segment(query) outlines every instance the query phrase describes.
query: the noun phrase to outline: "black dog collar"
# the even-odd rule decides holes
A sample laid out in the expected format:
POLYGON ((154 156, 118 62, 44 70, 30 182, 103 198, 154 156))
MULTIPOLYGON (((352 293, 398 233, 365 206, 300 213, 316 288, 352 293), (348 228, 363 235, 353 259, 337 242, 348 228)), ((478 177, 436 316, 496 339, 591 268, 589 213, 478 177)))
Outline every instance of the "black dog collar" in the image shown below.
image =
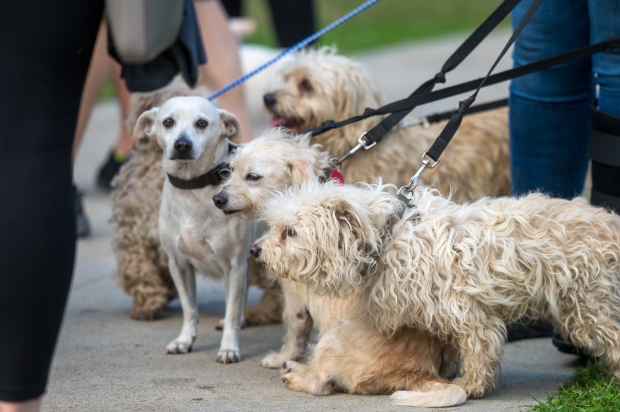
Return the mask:
MULTIPOLYGON (((226 179, 227 174, 222 172, 227 170, 230 166, 228 162, 224 162, 219 164, 204 174, 190 179, 182 179, 169 174, 167 174, 169 181, 174 187, 185 190, 189 190, 203 188, 207 186, 216 186, 226 179)), ((236 150, 238 146, 229 144, 228 153, 231 154, 236 150)))

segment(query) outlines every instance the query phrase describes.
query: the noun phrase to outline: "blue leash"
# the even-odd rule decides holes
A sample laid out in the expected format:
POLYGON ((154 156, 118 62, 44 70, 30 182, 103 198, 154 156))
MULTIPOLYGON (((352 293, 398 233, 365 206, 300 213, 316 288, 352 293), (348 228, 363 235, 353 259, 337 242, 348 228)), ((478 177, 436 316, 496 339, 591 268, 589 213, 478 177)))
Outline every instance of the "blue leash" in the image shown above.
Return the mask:
POLYGON ((227 92, 245 81, 259 72, 270 66, 285 56, 305 46, 332 29, 353 17, 373 5, 379 2, 381 0, 369 0, 324 28, 282 52, 271 60, 249 73, 228 84, 208 97, 208 100, 212 100, 227 92))

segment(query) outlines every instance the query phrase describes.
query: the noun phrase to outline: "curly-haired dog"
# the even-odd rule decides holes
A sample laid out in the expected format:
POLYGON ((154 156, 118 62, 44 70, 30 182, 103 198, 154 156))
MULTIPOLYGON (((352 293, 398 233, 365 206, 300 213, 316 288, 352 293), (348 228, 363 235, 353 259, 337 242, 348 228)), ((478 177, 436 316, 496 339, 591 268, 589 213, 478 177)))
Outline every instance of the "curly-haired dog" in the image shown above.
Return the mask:
POLYGON ((174 97, 158 108, 154 108, 144 113, 138 118, 134 134, 139 136, 143 134, 158 141, 164 152, 161 162, 168 178, 164 182, 159 219, 159 232, 161 243, 169 258, 168 262, 172 279, 178 292, 183 310, 183 325, 180 335, 167 346, 167 353, 185 353, 190 351, 197 335, 198 314, 196 296, 196 272, 225 280, 226 307, 221 345, 216 360, 222 363, 232 363, 240 361, 239 337, 246 297, 248 248, 255 235, 254 226, 240 219, 222 215, 210 200, 217 190, 218 179, 214 177, 229 154, 232 142, 238 143, 242 137, 238 119, 226 111, 218 109, 206 99, 199 97, 174 97))
POLYGON ((332 296, 347 296, 354 292, 364 295, 367 312, 378 330, 392 334, 406 326, 419 327, 458 347, 461 361, 461 375, 455 382, 465 389, 470 397, 481 397, 494 385, 506 336, 506 325, 520 318, 546 318, 566 337, 601 360, 608 373, 620 380, 620 216, 590 205, 582 197, 570 201, 534 194, 519 198, 482 199, 470 204, 458 205, 429 188, 416 189, 408 206, 397 197, 386 192, 382 185, 367 187, 304 185, 301 190, 274 197, 266 203, 264 214, 270 229, 251 249, 276 274, 306 284, 311 291, 332 296))
MULTIPOLYGON (((316 127, 326 120, 343 120, 363 113, 365 108, 382 106, 383 99, 368 71, 360 64, 346 57, 335 54, 332 48, 323 48, 316 50, 305 50, 295 54, 293 58, 283 63, 280 71, 264 96, 264 105, 273 116, 272 125, 280 124, 298 132, 316 127)), ((465 117, 458 133, 443 155, 440 167, 427 171, 421 181, 447 195, 453 188, 455 201, 472 200, 485 196, 508 195, 510 188, 508 121, 506 109, 500 109, 465 117)), ((440 123, 427 128, 397 126, 372 149, 359 151, 342 163, 342 172, 347 182, 370 182, 379 176, 386 182, 400 186, 407 184, 409 179, 421 165, 421 158, 439 134, 446 123, 440 123)), ((340 158, 357 144, 360 136, 380 122, 380 118, 371 118, 315 136, 313 141, 322 145, 332 156, 340 158)))
MULTIPOLYGON (((157 317, 170 299, 177 295, 168 268, 168 258, 159 241, 158 225, 159 211, 163 186, 166 174, 161 165, 163 152, 156 139, 145 138, 141 140, 129 159, 122 167, 113 182, 114 189, 111 194, 112 216, 115 227, 112 245, 116 261, 115 277, 118 283, 133 300, 131 318, 139 320, 152 320, 157 317)), ((127 129, 133 132, 138 116, 145 112, 161 105, 172 97, 196 95, 206 97, 208 91, 204 88, 190 89, 181 79, 175 79, 170 85, 153 92, 132 94, 130 102, 130 111, 126 124, 127 129)), ((146 136, 136 136, 141 139, 146 136)))
MULTIPOLYGON (((261 363, 263 367, 280 368, 284 364, 282 379, 288 388, 318 395, 327 395, 338 391, 366 394, 380 394, 403 390, 392 398, 399 404, 417 406, 449 406, 465 402, 466 396, 464 390, 440 377, 440 365, 445 369, 441 373, 451 373, 447 368, 454 367, 447 355, 442 366, 443 349, 438 339, 424 335, 413 328, 403 329, 392 337, 381 336, 363 314, 363 306, 356 296, 340 299, 310 293, 303 283, 280 278, 285 301, 284 316, 286 331, 282 349, 265 357, 261 363), (310 354, 308 366, 294 361, 303 357, 314 324, 318 328, 319 341, 310 354)), ((316 145, 310 144, 308 135, 293 135, 283 129, 272 129, 247 144, 232 155, 230 162, 231 174, 214 197, 214 202, 227 214, 240 214, 252 219, 261 210, 266 199, 272 194, 320 177, 329 166, 327 154, 316 145)))

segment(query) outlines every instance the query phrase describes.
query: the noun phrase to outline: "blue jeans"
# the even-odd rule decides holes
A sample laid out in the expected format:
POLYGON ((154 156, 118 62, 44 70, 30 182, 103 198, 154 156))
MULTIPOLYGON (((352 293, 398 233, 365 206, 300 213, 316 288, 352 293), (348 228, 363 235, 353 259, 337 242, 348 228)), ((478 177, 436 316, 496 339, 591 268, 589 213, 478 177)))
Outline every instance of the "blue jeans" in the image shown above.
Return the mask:
MULTIPOLYGON (((613 53, 599 53, 591 57, 514 79, 510 86, 510 122, 512 191, 515 196, 533 191, 541 191, 557 197, 571 198, 582 193, 588 162, 588 149, 590 125, 590 112, 593 102, 598 98, 598 109, 614 116, 620 116, 620 50, 613 53)), ((545 0, 516 40, 513 55, 515 67, 523 65, 594 43, 620 36, 620 0, 545 0)), ((532 0, 523 0, 512 13, 513 27, 519 22, 532 0)))

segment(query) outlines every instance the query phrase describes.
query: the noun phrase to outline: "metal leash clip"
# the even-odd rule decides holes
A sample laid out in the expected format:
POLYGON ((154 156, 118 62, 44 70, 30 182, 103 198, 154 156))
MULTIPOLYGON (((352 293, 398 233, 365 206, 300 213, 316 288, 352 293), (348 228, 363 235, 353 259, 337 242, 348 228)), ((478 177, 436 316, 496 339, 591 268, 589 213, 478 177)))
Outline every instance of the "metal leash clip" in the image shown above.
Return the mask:
POLYGON ((418 185, 419 179, 423 172, 427 169, 433 169, 439 162, 439 160, 435 161, 431 165, 431 160, 426 151, 422 157, 422 165, 419 169, 410 179, 410 184, 406 186, 399 187, 398 194, 400 195, 402 190, 404 189, 406 193, 411 194, 415 189, 418 185))
POLYGON ((375 146, 376 142, 371 141, 369 137, 367 142, 364 138, 365 136, 368 137, 365 131, 358 139, 358 144, 351 149, 342 157, 338 160, 338 164, 340 164, 355 153, 361 149, 367 150, 375 146))
POLYGON ((417 126, 420 126, 424 128, 429 128, 431 127, 431 123, 429 121, 427 117, 417 117, 410 120, 405 118, 399 124, 401 127, 406 128, 417 126))

